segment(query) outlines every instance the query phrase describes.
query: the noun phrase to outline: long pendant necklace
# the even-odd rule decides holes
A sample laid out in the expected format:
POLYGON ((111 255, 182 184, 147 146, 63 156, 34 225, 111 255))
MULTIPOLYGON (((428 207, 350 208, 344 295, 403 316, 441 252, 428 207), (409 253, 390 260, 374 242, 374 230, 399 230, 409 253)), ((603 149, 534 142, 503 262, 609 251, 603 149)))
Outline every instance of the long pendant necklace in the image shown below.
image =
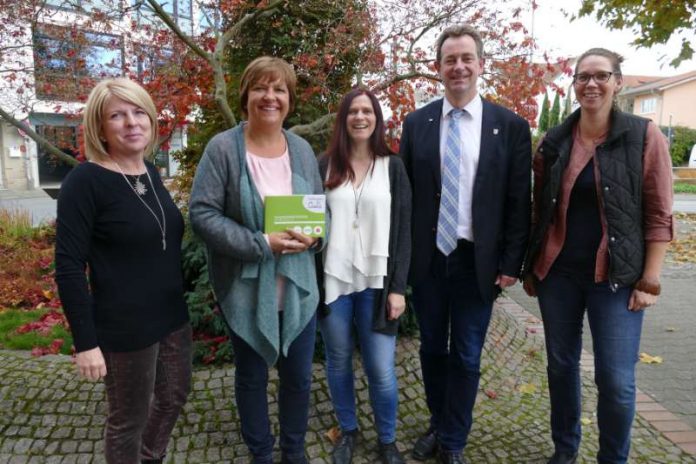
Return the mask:
POLYGON ((136 193, 141 196, 145 196, 148 191, 148 190, 145 184, 141 182, 140 178, 140 174, 136 176, 132 176, 134 179, 133 188, 136 193))
POLYGON ((366 186, 369 181, 369 173, 371 168, 374 161, 371 161, 366 170, 365 175, 362 182, 358 193, 356 190, 355 185, 351 182, 354 195, 355 205, 355 215, 353 223, 353 228, 356 229, 359 227, 359 207, 363 192, 366 186))
POLYGON ((118 169, 129 186, 136 196, 151 214, 154 218, 160 230, 161 234, 162 247, 163 251, 166 251, 166 219, 163 208, 149 173, 147 166, 145 171, 157 203, 162 214, 162 220, 159 219, 154 211, 145 201, 142 197, 147 191, 146 186, 139 182, 139 178, 134 187, 128 179, 118 163, 114 161, 118 169), (141 185, 140 191, 144 190, 144 192, 140 194, 138 182, 141 185))

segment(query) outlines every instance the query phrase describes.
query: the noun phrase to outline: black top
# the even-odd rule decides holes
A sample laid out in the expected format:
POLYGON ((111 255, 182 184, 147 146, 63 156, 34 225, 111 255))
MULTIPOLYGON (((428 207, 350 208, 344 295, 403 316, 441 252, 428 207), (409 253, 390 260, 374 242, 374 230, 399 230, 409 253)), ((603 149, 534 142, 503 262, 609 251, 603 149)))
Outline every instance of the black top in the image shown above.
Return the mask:
MULTIPOLYGON (((166 217, 166 250, 163 250, 161 231, 153 215, 138 198, 121 174, 89 162, 75 167, 63 181, 58 198, 56 244, 56 281, 64 310, 70 324, 76 349, 79 353, 99 346, 103 351, 120 352, 139 350, 155 343, 189 320, 183 294, 183 280, 181 262, 181 243, 184 227, 183 218, 151 163, 146 164, 166 217), (89 267, 89 284, 85 271, 89 267)), ((162 222, 162 214, 146 175, 139 177, 149 190, 142 198, 162 222)))
POLYGON ((552 267, 556 270, 569 274, 590 277, 594 276, 597 251, 601 241, 602 231, 594 169, 594 162, 591 158, 579 175, 571 191, 566 220, 566 235, 563 247, 552 267))

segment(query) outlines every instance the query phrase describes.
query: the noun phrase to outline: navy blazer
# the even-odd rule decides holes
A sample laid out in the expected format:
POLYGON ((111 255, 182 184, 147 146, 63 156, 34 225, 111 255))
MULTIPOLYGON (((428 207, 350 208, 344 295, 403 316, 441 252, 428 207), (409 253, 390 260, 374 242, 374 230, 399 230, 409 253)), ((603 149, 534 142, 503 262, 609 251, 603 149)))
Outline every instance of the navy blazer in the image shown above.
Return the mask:
MULTIPOLYGON (((530 192, 532 155, 530 129, 527 121, 504 107, 483 100, 480 153, 473 191, 472 211, 476 269, 479 288, 484 300, 492 302, 501 290, 494 284, 498 273, 516 277, 520 274, 529 235, 531 202, 530 192)), ((435 242, 441 187, 440 128, 443 100, 439 99, 408 115, 404 121, 400 149, 413 190, 412 223, 413 244, 409 280, 412 285, 417 284, 429 271, 432 258, 436 250, 435 242)))

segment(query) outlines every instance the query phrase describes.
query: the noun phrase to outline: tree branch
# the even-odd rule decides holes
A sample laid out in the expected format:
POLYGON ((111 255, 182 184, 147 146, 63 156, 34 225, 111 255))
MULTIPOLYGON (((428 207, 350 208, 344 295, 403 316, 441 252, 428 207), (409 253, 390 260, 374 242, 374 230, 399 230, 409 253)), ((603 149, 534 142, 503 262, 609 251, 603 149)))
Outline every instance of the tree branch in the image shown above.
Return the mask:
POLYGON ((336 115, 335 113, 330 113, 320 117, 311 123, 305 124, 300 124, 296 125, 288 130, 300 136, 305 136, 314 134, 327 128, 333 121, 336 115))
POLYGON ((30 127, 23 124, 11 115, 1 108, 0 109, 0 117, 12 125, 26 133, 27 135, 50 154, 55 156, 62 161, 71 166, 79 165, 79 163, 75 158, 60 150, 45 138, 36 132, 30 127))
POLYGON ((154 0, 147 0, 148 3, 157 15, 177 37, 189 47, 196 54, 208 62, 211 62, 211 57, 209 53, 204 50, 197 44, 186 34, 182 31, 172 17, 154 0))
POLYGON ((385 90, 394 84, 401 81, 414 79, 419 78, 435 81, 441 81, 438 75, 415 71, 411 72, 402 74, 398 74, 391 77, 375 84, 371 88, 371 90, 376 93, 385 90))
POLYGON ((284 0, 274 0, 265 7, 247 14, 222 34, 216 44, 215 50, 209 60, 214 74, 215 90, 215 94, 214 98, 219 109, 222 115, 230 127, 236 126, 237 122, 229 103, 227 92, 227 84, 225 78, 225 73, 223 67, 225 49, 230 41, 237 35, 238 35, 245 24, 271 12, 280 6, 284 0))

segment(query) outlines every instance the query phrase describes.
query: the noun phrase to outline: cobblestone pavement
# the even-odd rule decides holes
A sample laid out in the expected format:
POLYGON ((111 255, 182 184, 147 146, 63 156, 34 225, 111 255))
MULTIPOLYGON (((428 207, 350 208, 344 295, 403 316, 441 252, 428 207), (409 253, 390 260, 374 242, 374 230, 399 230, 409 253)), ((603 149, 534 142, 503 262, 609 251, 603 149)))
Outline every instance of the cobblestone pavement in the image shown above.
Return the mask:
MULTIPOLYGON (((103 463, 101 438, 105 412, 103 385, 78 381, 68 357, 57 356, 31 358, 26 353, 0 351, 0 463, 103 463)), ((552 452, 548 422, 549 407, 542 340, 526 328, 508 309, 515 302, 502 300, 494 312, 483 360, 481 388, 475 412, 475 422, 465 454, 471 463, 543 463, 552 452)), ((180 463, 248 463, 249 459, 240 437, 238 421, 233 406, 233 368, 198 369, 194 374, 193 391, 176 428, 170 445, 167 462, 180 463)), ((401 450, 407 451, 420 433, 427 427, 428 417, 420 375, 417 340, 404 339, 399 342, 398 365, 400 396, 398 443, 401 450)), ((315 366, 307 449, 312 464, 330 462, 329 455, 332 445, 324 434, 335 424, 322 365, 315 366)), ((631 463, 696 463, 693 457, 684 453, 642 418, 636 417, 631 463)), ((358 390, 361 432, 355 464, 377 463, 375 430, 370 415, 367 386, 363 376, 359 374, 356 385, 358 390)), ((584 423, 581 462, 593 462, 597 449, 597 432, 595 416, 596 392, 590 373, 583 371, 584 399, 584 423)), ((272 376, 271 397, 276 397, 277 379, 272 376)), ((276 415, 277 407, 273 400, 271 410, 276 415)))
MULTIPOLYGON (((696 265, 692 263, 675 263, 672 257, 668 256, 662 272, 662 293, 656 305, 647 311, 644 320, 640 351, 663 358, 663 364, 647 364, 639 363, 637 367, 637 383, 639 388, 653 397, 663 406, 696 430, 696 336, 696 291, 694 291, 696 280, 696 265)), ((506 293, 528 311, 540 317, 537 300, 527 297, 518 284, 506 293)), ((696 218, 692 215, 690 220, 679 218, 677 222, 677 238, 683 238, 696 232, 696 218)), ((584 346, 585 350, 592 351, 592 347, 589 329, 586 323, 584 346)))

